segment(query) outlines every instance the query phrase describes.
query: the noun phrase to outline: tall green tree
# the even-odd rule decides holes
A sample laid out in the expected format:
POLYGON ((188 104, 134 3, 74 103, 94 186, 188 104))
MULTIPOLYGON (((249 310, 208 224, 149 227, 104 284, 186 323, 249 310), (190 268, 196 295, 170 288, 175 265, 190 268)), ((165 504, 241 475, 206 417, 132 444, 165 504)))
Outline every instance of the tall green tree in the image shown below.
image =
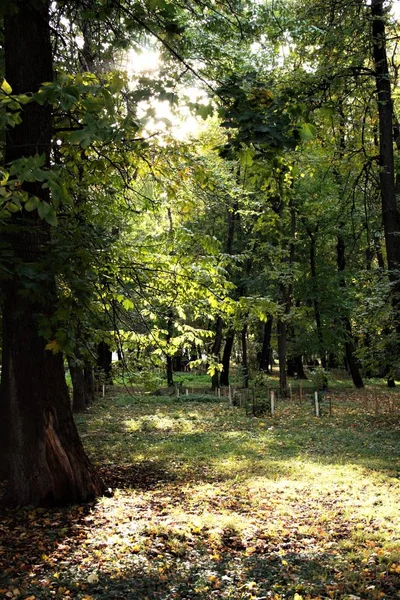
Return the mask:
MULTIPOLYGON (((6 225, 5 236, 10 259, 8 272, 2 282, 3 306, 3 352, 0 394, 1 428, 1 469, 8 482, 5 502, 12 505, 46 505, 85 501, 101 493, 102 485, 85 454, 73 420, 61 353, 57 355, 46 348, 47 341, 41 334, 41 320, 50 318, 57 306, 57 293, 50 255, 51 225, 36 212, 16 211, 6 225)), ((14 94, 36 94, 43 82, 53 81, 49 18, 49 3, 45 1, 30 3, 15 1, 9 5, 4 20, 5 78, 14 94)), ((39 160, 49 169, 52 132, 52 113, 50 104, 31 102, 24 107, 21 123, 7 130, 5 160, 6 165, 34 163, 39 160)), ((28 176, 22 183, 22 189, 29 198, 38 198, 43 206, 50 206, 49 189, 28 176)))

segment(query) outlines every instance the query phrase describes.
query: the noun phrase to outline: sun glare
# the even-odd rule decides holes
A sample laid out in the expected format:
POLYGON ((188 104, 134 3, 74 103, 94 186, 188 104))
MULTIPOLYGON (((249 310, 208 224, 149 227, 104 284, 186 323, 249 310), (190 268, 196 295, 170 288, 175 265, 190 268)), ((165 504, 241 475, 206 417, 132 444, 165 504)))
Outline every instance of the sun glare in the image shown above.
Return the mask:
MULTIPOLYGON (((154 117, 148 120, 146 126, 146 130, 149 135, 159 134, 160 135, 167 133, 179 141, 183 141, 196 134, 199 130, 203 121, 199 117, 193 116, 189 109, 185 104, 185 99, 192 103, 198 102, 202 104, 208 104, 208 99, 204 92, 198 88, 194 87, 182 87, 180 90, 182 97, 182 106, 179 107, 179 111, 174 111, 168 101, 151 100, 139 103, 139 116, 144 117, 149 108, 153 110, 154 117)), ((142 49, 140 52, 135 49, 130 49, 126 56, 126 69, 130 79, 133 83, 137 76, 147 75, 149 77, 157 77, 157 72, 161 66, 161 59, 160 52, 156 50, 142 49)))
POLYGON ((148 73, 155 72, 159 68, 160 64, 160 54, 157 50, 152 50, 144 49, 140 52, 134 49, 130 49, 128 52, 127 61, 127 70, 130 76, 140 73, 148 73))

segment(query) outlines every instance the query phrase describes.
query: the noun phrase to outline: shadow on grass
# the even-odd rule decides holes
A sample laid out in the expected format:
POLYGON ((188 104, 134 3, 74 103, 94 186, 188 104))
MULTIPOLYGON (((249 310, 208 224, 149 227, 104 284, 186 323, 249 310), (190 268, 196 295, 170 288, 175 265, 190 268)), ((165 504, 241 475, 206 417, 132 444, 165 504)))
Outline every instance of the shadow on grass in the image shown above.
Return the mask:
POLYGON ((124 564, 112 565, 100 561, 86 570, 75 564, 59 564, 47 578, 43 581, 29 581, 29 576, 22 577, 18 583, 24 594, 32 594, 36 600, 46 600, 51 597, 72 599, 125 600, 208 600, 215 597, 224 600, 238 600, 278 598, 293 598, 296 593, 305 598, 326 598, 341 599, 353 595, 364 600, 399 597, 400 575, 384 561, 371 561, 366 565, 361 551, 350 556, 312 546, 309 540, 293 540, 272 546, 267 541, 254 548, 245 548, 236 538, 226 539, 224 546, 217 553, 203 540, 193 541, 185 548, 172 552, 165 549, 161 550, 158 542, 143 555, 127 552, 124 564), (288 551, 284 546, 292 546, 288 551))

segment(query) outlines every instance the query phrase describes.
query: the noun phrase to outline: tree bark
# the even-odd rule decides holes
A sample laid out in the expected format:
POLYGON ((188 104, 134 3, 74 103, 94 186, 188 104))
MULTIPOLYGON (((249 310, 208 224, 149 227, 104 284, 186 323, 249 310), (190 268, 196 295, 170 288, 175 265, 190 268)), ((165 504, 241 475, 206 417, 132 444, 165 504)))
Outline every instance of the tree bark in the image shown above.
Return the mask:
MULTIPOLYGON (((37 211, 30 212, 15 213, 4 234, 13 255, 12 273, 2 286, 3 300, 3 357, 0 391, 0 420, 3 468, 7 474, 7 486, 3 503, 11 506, 34 505, 57 505, 90 500, 102 491, 102 486, 82 447, 73 419, 65 376, 62 356, 46 349, 47 342, 39 333, 40 318, 50 318, 54 312, 57 300, 54 276, 49 266, 50 227, 38 217, 37 211), (33 289, 24 274, 27 268, 47 276, 35 280, 33 289)), ((6 16, 4 21, 5 75, 14 93, 36 92, 43 81, 52 81, 52 60, 49 23, 49 5, 47 1, 29 3, 19 0, 14 3, 16 11, 6 16)), ((44 153, 49 166, 51 138, 51 108, 32 103, 24 107, 22 123, 7 132, 5 162, 44 153)), ((49 202, 48 190, 43 190, 41 184, 33 182, 22 186, 29 193, 49 202)))
POLYGON ((71 378, 72 386, 72 409, 74 413, 84 412, 87 407, 86 397, 85 382, 83 366, 76 364, 72 358, 68 358, 68 362, 69 370, 71 378))
MULTIPOLYGON (((392 296, 392 305, 397 339, 400 335, 400 218, 400 213, 397 202, 396 193, 396 183, 394 159, 394 136, 393 129, 394 121, 393 104, 391 94, 391 83, 386 48, 386 33, 384 9, 384 0, 371 0, 372 30, 373 42, 372 51, 374 64, 379 120, 379 174, 381 195, 382 215, 385 239, 389 281, 391 282, 392 296)), ((391 374, 387 382, 390 387, 394 386, 393 374, 391 374)), ((398 354, 398 347, 394 353, 398 354)), ((397 355, 392 358, 397 359, 397 355)))
POLYGON ((224 349, 222 358, 222 362, 223 368, 220 377, 220 386, 229 386, 229 381, 230 361, 234 342, 235 332, 232 330, 228 330, 226 337, 224 349))

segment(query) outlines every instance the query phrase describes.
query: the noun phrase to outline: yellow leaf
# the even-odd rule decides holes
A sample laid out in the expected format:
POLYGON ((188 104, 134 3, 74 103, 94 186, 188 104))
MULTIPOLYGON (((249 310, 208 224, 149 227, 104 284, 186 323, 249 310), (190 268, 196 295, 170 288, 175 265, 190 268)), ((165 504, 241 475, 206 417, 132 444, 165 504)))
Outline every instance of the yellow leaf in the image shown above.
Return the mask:
POLYGON ((50 350, 51 351, 55 354, 59 352, 61 349, 61 348, 57 340, 52 340, 45 346, 46 350, 50 350))
POLYGON ((12 89, 11 87, 5 79, 4 79, 1 86, 1 90, 6 94, 10 94, 12 93, 12 89))

